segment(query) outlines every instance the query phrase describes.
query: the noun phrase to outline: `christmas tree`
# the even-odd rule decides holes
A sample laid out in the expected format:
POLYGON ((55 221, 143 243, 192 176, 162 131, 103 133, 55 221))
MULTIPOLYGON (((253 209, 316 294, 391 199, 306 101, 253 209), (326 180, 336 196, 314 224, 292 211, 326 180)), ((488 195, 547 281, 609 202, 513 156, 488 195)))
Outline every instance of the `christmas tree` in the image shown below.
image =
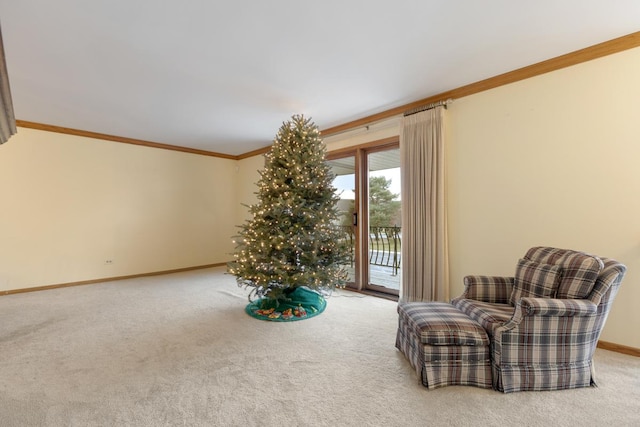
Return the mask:
MULTIPOLYGON (((266 314, 288 313, 304 307, 296 303, 294 296, 296 291, 301 288, 320 292, 344 285, 348 274, 344 267, 349 261, 349 249, 339 225, 338 197, 333 186, 334 175, 325 160, 326 149, 320 138, 320 132, 311 120, 301 115, 295 115, 279 129, 271 149, 265 156, 265 169, 260 172, 258 202, 248 207, 253 218, 241 226, 233 261, 228 266, 228 271, 235 276, 239 285, 253 288, 249 296, 254 308, 264 310, 266 314)), ((317 306, 311 306, 311 310, 318 310, 317 306)))

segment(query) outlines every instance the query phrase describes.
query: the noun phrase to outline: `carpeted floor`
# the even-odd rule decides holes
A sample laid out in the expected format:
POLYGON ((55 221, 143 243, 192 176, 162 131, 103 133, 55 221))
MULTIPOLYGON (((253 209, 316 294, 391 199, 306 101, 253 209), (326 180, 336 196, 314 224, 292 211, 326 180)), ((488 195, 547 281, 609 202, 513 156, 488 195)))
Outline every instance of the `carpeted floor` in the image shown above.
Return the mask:
POLYGON ((394 347, 397 316, 394 302, 340 290, 328 299, 327 309, 318 317, 298 322, 278 323, 255 320, 244 312, 247 291, 236 286, 234 278, 224 274, 223 267, 190 272, 0 297, 0 426, 345 426, 495 426, 514 425, 537 426, 640 426, 640 359, 598 349, 596 359, 599 387, 565 391, 504 394, 471 387, 451 387, 426 391, 402 355, 394 347))

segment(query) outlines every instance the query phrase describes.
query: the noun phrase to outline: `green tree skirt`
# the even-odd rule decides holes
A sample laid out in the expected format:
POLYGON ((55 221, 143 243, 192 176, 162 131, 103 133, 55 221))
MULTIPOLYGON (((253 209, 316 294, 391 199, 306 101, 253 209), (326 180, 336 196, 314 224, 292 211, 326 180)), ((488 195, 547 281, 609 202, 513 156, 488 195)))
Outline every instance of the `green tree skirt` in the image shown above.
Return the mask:
POLYGON ((319 293, 303 287, 297 287, 288 295, 288 299, 283 301, 281 300, 277 306, 275 301, 267 298, 262 298, 249 303, 244 310, 251 316, 257 319, 280 322, 296 321, 310 318, 318 315, 323 312, 326 307, 326 300, 319 293))

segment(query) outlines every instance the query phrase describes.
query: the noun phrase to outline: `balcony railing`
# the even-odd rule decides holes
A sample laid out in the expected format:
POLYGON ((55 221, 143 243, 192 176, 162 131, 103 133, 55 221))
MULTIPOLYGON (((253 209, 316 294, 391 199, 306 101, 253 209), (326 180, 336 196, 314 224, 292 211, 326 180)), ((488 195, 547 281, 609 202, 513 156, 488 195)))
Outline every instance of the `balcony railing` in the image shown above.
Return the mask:
MULTIPOLYGON (((392 267, 392 275, 397 275, 401 264, 401 227, 369 227, 369 261, 370 265, 388 267, 392 267)), ((352 257, 351 258, 352 266, 355 255, 355 230, 353 226, 343 226, 346 240, 350 243, 352 257)))

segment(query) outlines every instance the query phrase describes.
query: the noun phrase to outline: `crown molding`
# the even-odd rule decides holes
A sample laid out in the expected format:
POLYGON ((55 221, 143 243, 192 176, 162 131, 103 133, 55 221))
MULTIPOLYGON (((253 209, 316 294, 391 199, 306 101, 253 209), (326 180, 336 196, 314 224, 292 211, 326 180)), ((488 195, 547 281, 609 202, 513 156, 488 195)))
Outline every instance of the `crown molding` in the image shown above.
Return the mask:
POLYGON ((16 120, 16 125, 20 127, 71 135, 91 138, 148 147, 189 153, 235 160, 239 160, 240 156, 231 155, 203 150, 160 143, 112 135, 70 128, 21 120, 16 120))
POLYGON ((601 43, 547 60, 473 83, 416 101, 336 126, 321 131, 324 136, 344 132, 395 116, 400 115, 409 110, 428 104, 449 99, 456 99, 540 75, 627 50, 640 46, 640 31, 601 43))
POLYGON ((271 146, 267 146, 262 148, 245 153, 241 154, 237 156, 237 160, 240 160, 267 153, 271 148, 271 146))
MULTIPOLYGON (((328 136, 349 131, 400 115, 409 110, 428 104, 449 99, 455 99, 467 96, 578 64, 627 50, 635 48, 640 46, 640 31, 547 60, 457 88, 355 120, 320 131, 323 136, 328 136)), ((21 120, 16 120, 16 125, 20 127, 92 138, 143 146, 234 160, 240 160, 269 152, 270 146, 237 155, 230 155, 209 151, 118 136, 99 133, 21 120)))

